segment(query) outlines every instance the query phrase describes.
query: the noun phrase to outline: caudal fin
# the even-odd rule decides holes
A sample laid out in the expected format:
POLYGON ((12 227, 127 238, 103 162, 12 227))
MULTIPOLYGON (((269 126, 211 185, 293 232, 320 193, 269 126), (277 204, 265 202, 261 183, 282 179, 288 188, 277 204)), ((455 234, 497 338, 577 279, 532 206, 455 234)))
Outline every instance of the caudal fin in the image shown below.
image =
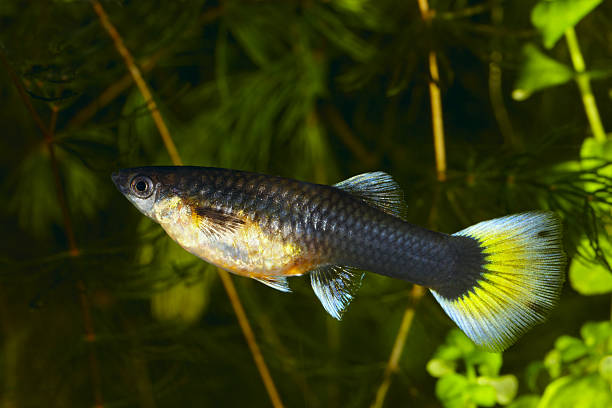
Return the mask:
POLYGON ((491 351, 502 351, 515 342, 517 338, 537 323, 541 323, 557 301, 564 281, 566 259, 562 248, 560 219, 552 212, 529 212, 478 223, 452 235, 471 242, 466 248, 474 248, 479 254, 465 253, 465 267, 462 260, 456 276, 450 277, 449 287, 430 289, 434 296, 454 322, 478 345, 491 351))

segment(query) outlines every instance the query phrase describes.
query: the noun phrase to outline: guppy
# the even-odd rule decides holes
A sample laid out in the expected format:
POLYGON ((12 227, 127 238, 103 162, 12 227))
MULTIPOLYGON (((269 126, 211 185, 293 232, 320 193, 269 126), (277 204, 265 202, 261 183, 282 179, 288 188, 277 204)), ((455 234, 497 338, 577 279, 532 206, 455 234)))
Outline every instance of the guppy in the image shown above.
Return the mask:
POLYGON ((119 191, 145 215, 160 224, 170 237, 192 254, 230 272, 255 279, 278 290, 289 292, 287 278, 309 273, 313 290, 329 314, 340 320, 360 285, 365 270, 428 287, 447 314, 475 343, 488 350, 499 351, 505 349, 532 326, 542 321, 558 299, 564 279, 565 258, 561 243, 561 227, 559 219, 551 212, 527 212, 482 222, 451 235, 426 229, 407 222, 402 215, 406 207, 400 187, 387 173, 379 172, 361 174, 331 186, 314 184, 286 178, 220 168, 179 166, 175 167, 141 167, 120 170, 111 176, 119 191))

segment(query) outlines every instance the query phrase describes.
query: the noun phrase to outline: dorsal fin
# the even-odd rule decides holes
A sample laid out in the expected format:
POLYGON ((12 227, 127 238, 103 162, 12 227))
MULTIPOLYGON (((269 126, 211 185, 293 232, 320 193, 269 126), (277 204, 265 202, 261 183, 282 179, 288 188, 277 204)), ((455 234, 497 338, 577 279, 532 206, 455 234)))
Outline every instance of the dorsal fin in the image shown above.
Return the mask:
POLYGON ((254 279, 266 285, 283 292, 292 292, 288 285, 287 278, 283 276, 266 276, 264 277, 251 277, 254 279))
POLYGON ((406 206, 403 192, 397 182, 388 174, 381 171, 360 174, 335 184, 334 186, 358 197, 370 205, 375 207, 387 213, 402 219, 406 218, 406 206))
POLYGON ((310 273, 312 288, 327 312, 336 319, 341 320, 342 316, 361 284, 364 273, 353 268, 344 266, 331 265, 317 268, 310 273))

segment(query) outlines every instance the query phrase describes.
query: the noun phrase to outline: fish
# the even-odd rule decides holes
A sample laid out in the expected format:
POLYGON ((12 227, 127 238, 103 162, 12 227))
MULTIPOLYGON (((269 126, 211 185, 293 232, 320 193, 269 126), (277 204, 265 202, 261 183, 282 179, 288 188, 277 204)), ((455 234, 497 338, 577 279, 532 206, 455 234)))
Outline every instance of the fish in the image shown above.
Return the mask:
POLYGON ((122 169, 112 174, 112 180, 120 192, 143 214, 161 225, 167 234, 188 252, 229 272, 256 280, 280 291, 289 292, 288 278, 308 274, 315 294, 329 315, 340 320, 360 287, 365 271, 413 283, 428 288, 443 310, 474 343, 487 351, 503 351, 534 325, 542 323, 558 301, 564 280, 566 260, 562 245, 562 225, 559 217, 550 211, 531 211, 480 222, 453 234, 433 231, 407 221, 404 195, 398 183, 389 175, 380 171, 360 174, 333 185, 322 185, 277 176, 220 168, 184 166, 156 166, 122 169))

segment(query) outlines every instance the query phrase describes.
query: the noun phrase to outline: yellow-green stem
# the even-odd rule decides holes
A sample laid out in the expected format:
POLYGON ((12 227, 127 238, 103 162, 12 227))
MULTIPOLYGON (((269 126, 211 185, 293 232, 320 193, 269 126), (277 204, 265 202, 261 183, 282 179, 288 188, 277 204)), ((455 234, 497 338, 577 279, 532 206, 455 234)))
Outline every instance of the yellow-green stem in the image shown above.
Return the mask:
POLYGON ((582 98, 585 110, 594 138, 599 141, 606 141, 606 135, 592 90, 590 84, 590 79, 587 73, 585 73, 586 68, 585 64, 574 28, 570 27, 565 32, 565 36, 568 47, 574 68, 577 73, 576 79, 582 98))
MULTIPOLYGON (((441 92, 439 86, 440 79, 437 58, 435 51, 430 51, 428 58, 430 77, 429 85, 432 120, 432 126, 434 141, 434 145, 437 175, 437 179, 441 182, 446 181, 446 160, 442 105, 441 92)), ((418 3, 422 18, 426 24, 430 24, 435 12, 429 8, 428 0, 418 0, 418 3)))

